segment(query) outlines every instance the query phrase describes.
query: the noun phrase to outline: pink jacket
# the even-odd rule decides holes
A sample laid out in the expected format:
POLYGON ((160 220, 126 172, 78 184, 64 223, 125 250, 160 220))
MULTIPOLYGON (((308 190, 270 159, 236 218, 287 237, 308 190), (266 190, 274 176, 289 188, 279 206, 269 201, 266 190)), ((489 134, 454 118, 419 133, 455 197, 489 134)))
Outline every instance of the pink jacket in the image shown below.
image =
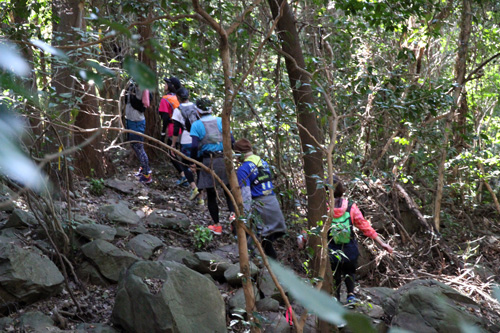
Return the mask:
MULTIPOLYGON (((354 202, 351 207, 350 213, 354 226, 361 230, 365 236, 375 240, 378 234, 372 227, 369 221, 364 218, 361 212, 354 202)), ((334 218, 337 218, 341 216, 346 212, 348 205, 348 200, 342 197, 342 203, 341 207, 334 208, 334 218)))

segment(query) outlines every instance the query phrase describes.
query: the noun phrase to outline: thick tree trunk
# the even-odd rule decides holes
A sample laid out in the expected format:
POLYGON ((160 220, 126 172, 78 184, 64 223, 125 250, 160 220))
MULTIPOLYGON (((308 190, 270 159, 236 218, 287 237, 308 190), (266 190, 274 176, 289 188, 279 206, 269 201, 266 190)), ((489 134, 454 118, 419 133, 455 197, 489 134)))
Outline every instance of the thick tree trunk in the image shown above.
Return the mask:
MULTIPOLYGON (((285 57, 287 70, 297 111, 297 121, 304 127, 299 129, 299 134, 304 155, 304 168, 306 187, 308 198, 308 211, 307 215, 309 228, 315 227, 326 213, 326 193, 324 189, 318 189, 315 176, 319 176, 321 180, 324 176, 322 149, 318 147, 317 152, 309 153, 310 146, 317 146, 316 142, 322 142, 323 140, 316 120, 316 116, 310 106, 314 104, 309 75, 305 75, 301 69, 305 68, 305 63, 293 13, 285 0, 268 0, 274 18, 281 17, 278 23, 279 34, 283 51, 288 55, 285 57)), ((320 272, 321 252, 318 246, 322 242, 317 236, 310 240, 310 247, 316 250, 312 268, 315 273, 320 272)), ((325 332, 329 331, 328 325, 323 322, 320 326, 321 331, 325 332)), ((332 284, 324 283, 323 288, 330 292, 332 284)))
MULTIPOLYGON (((74 33, 73 28, 82 28, 83 18, 83 8, 84 4, 79 0, 57 0, 53 2, 53 10, 59 18, 59 20, 54 20, 53 26, 54 36, 59 38, 53 38, 56 47, 61 46, 75 44, 78 34, 74 33)), ((56 91, 57 95, 65 94, 74 95, 75 82, 70 67, 65 62, 54 59, 52 64, 53 72, 52 84, 56 91)), ((57 180, 67 182, 67 186, 72 189, 72 178, 66 158, 62 160, 66 162, 58 166, 59 172, 62 172, 62 177, 57 180)), ((70 148, 73 144, 73 140, 70 132, 66 131, 61 131, 58 135, 62 142, 57 142, 58 149, 65 149, 70 148)), ((62 104, 58 109, 58 120, 65 125, 71 122, 71 111, 66 105, 62 104)))

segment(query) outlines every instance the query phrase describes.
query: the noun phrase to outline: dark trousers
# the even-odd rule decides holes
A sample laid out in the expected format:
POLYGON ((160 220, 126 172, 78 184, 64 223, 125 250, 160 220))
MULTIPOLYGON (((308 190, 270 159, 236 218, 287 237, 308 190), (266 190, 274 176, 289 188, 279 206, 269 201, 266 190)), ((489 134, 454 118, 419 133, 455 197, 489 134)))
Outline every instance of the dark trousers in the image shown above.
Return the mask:
POLYGON ((344 275, 347 292, 349 294, 354 294, 355 280, 355 274, 357 267, 357 260, 359 256, 359 252, 356 241, 352 240, 349 244, 338 245, 330 243, 329 249, 334 251, 330 256, 331 267, 334 274, 334 286, 336 294, 338 300, 340 300, 340 293, 342 278, 344 275), (335 251, 342 251, 346 257, 339 253, 335 251))

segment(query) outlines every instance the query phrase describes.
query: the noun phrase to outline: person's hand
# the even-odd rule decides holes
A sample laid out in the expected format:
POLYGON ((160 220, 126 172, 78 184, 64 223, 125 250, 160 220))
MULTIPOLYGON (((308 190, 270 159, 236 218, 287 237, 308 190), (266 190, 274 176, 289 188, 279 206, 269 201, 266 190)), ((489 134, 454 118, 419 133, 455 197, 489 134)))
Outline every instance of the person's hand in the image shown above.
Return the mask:
POLYGON ((382 248, 389 252, 390 254, 393 253, 393 248, 391 246, 384 242, 383 242, 380 244, 382 248))
MULTIPOLYGON (((176 155, 174 151, 173 150, 169 150, 170 156, 174 158, 176 158, 176 155)), ((172 148, 174 148, 173 146, 172 148)))

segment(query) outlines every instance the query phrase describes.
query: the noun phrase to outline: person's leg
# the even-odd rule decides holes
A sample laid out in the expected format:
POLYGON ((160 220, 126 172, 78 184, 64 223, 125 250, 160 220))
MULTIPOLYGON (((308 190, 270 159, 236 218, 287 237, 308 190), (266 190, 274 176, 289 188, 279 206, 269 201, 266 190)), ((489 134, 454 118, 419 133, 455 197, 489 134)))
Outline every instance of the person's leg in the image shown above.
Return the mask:
POLYGON ((219 223, 219 210, 217 202, 217 196, 216 189, 214 188, 206 188, 206 194, 207 206, 211 217, 214 223, 214 224, 218 225, 219 223))
POLYGON ((161 136, 160 140, 163 142, 165 142, 166 137, 166 133, 170 118, 167 112, 159 112, 161 119, 162 123, 161 136))
POLYGON ((264 238, 261 243, 265 254, 266 254, 266 256, 271 258, 273 259, 277 259, 277 253, 274 248, 273 243, 273 241, 267 238, 264 238))
POLYGON ((330 254, 331 269, 332 269, 334 280, 334 290, 337 300, 340 301, 340 293, 342 278, 342 260, 336 256, 341 254, 332 253, 334 254, 330 254))
POLYGON ((354 297, 355 279, 355 273, 357 266, 357 260, 353 261, 349 261, 347 259, 343 266, 343 270, 345 274, 345 283, 347 291, 347 296, 353 295, 354 297))

